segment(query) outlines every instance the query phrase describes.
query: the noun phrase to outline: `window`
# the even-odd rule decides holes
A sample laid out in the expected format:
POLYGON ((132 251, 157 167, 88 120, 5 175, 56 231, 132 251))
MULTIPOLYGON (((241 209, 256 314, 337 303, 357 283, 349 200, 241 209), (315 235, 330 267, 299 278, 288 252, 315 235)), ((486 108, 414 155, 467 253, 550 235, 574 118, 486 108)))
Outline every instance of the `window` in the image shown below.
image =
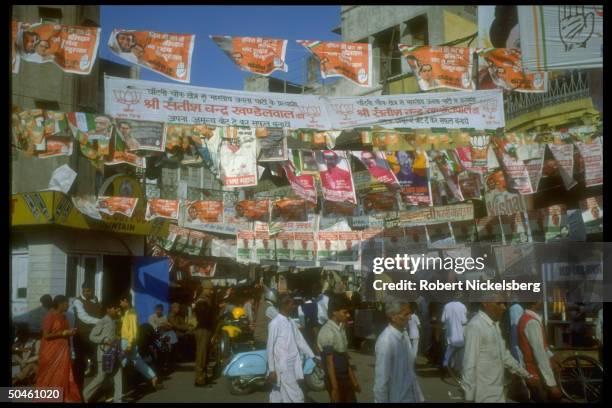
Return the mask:
POLYGON ((408 33, 412 38, 411 45, 425 45, 429 44, 428 33, 428 23, 426 15, 421 15, 414 18, 407 22, 407 27, 408 33))
POLYGON ((46 110, 54 111, 58 111, 60 110, 60 106, 58 102, 57 101, 39 100, 35 100, 35 104, 36 108, 46 110))
POLYGON ((400 40, 400 33, 399 26, 395 26, 375 35, 375 44, 380 50, 380 59, 379 68, 381 83, 387 78, 401 73, 401 54, 398 47, 400 40))
POLYGON ((87 283, 92 288, 95 295, 100 298, 101 294, 102 270, 102 257, 98 255, 92 255, 72 254, 67 257, 66 276, 66 296, 69 298, 75 298, 80 296, 83 283, 87 283))
POLYGON ((61 24, 62 15, 62 11, 58 8, 46 7, 38 7, 39 17, 42 23, 50 23, 61 24))

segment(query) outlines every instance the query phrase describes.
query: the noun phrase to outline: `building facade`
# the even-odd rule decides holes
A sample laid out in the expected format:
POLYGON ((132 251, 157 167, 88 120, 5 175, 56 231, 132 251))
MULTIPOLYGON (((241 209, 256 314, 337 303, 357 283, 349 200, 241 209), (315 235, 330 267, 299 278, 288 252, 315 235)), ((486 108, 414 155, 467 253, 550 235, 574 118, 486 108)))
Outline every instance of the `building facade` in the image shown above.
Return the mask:
MULTIPOLYGON (((131 257, 144 255, 145 234, 129 233, 129 224, 145 224, 142 220, 129 221, 127 228, 119 223, 90 224, 73 206, 69 197, 61 193, 46 191, 53 171, 66 163, 78 174, 70 191, 71 195, 98 195, 107 175, 98 171, 81 153, 76 142, 72 155, 43 159, 32 157, 13 147, 11 151, 11 238, 10 242, 11 260, 11 315, 14 321, 28 321, 34 329, 40 327, 41 311, 39 300, 43 294, 57 295, 63 293, 72 299, 79 295, 82 282, 89 282, 99 299, 130 287, 131 257)), ((67 74, 54 64, 22 63, 18 74, 11 74, 11 103, 14 110, 42 109, 66 112, 76 111, 80 112, 103 113, 103 75, 139 78, 138 69, 97 58, 91 73, 87 75, 67 74)), ((42 6, 20 5, 12 7, 12 20, 29 23, 46 22, 70 25, 99 26, 100 6, 42 6)), ((126 182, 140 185, 134 177, 125 176, 126 182)))

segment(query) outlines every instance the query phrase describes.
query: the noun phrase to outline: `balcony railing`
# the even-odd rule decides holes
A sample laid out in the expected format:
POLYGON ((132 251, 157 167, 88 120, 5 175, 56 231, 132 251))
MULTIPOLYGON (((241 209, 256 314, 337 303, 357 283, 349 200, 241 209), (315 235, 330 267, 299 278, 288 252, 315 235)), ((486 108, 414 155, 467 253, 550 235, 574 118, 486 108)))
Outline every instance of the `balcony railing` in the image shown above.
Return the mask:
POLYGON ((512 92, 504 97, 505 114, 507 120, 515 118, 528 112, 548 106, 564 103, 591 96, 589 74, 586 72, 573 71, 566 75, 556 77, 555 79, 549 80, 549 85, 548 92, 544 93, 528 93, 512 92))

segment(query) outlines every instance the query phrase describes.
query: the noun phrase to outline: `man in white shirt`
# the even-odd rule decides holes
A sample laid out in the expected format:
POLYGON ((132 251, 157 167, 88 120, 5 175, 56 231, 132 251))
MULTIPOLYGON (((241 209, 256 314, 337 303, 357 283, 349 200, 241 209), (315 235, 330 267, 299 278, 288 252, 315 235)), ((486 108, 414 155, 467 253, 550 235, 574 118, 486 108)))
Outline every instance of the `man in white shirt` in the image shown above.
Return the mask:
POLYGON ((440 323, 444 324, 444 328, 446 333, 446 341, 447 345, 443 362, 443 368, 448 369, 449 366, 459 369, 461 363, 464 344, 464 325, 468 323, 467 316, 467 309, 464 304, 457 300, 447 303, 444 307, 440 323))
POLYGON ((410 316, 408 322, 408 328, 409 336, 415 359, 418 355, 419 338, 420 336, 419 329, 421 324, 417 314, 413 311, 410 316))
POLYGON ((401 402, 423 402, 423 396, 416 377, 415 368, 415 357, 406 328, 407 322, 411 312, 410 305, 396 301, 391 301, 385 305, 385 313, 391 322, 378 338, 375 347, 376 360, 375 367, 374 400, 378 403, 401 402))
POLYGON ((505 402, 504 387, 504 367, 526 379, 530 379, 531 375, 514 359, 506 347, 498 324, 506 309, 503 294, 499 292, 487 293, 487 301, 481 303, 481 308, 475 316, 470 320, 465 329, 465 346, 462 371, 462 387, 464 391, 465 402, 505 402))
POLYGON ((531 395, 531 399, 537 402, 557 401, 563 396, 556 382, 555 376, 551 365, 553 354, 548 347, 548 343, 541 316, 535 311, 540 311, 543 305, 541 299, 539 301, 527 304, 527 307, 517 326, 518 334, 518 341, 524 360, 526 370, 532 375, 533 379, 527 382, 531 395))
POLYGON ((318 298, 317 300, 318 312, 318 321, 320 326, 324 325, 328 319, 328 310, 329 298, 325 293, 321 293, 318 298))
POLYGON ((270 398, 271 403, 283 402, 304 403, 304 395, 297 381, 303 379, 303 365, 301 355, 311 359, 315 356, 300 332, 295 322, 289 317, 295 305, 290 295, 282 294, 278 301, 279 313, 273 318, 268 327, 267 354, 268 358, 269 378, 273 386, 270 398))
POLYGON ((84 379, 88 360, 91 360, 92 364, 96 363, 95 349, 89 338, 92 329, 99 321, 102 316, 103 312, 98 300, 94 295, 92 286, 87 283, 82 283, 82 296, 76 298, 71 309, 73 314, 71 320, 73 324, 72 327, 77 328, 77 333, 73 339, 75 380, 81 392, 83 388, 84 379))
POLYGON ((520 319, 524 312, 523 307, 518 303, 514 303, 509 309, 510 333, 510 349, 511 353, 516 360, 524 367, 523 357, 518 342, 518 324, 520 319))

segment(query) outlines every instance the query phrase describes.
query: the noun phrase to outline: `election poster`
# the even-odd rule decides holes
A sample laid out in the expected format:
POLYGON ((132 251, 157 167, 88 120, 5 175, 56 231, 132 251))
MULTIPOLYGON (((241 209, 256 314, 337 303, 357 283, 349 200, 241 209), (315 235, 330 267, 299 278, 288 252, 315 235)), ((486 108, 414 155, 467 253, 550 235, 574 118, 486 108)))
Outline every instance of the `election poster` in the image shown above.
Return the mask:
POLYGON ((532 194, 535 192, 531 183, 531 179, 528 170, 523 161, 519 160, 504 152, 501 152, 503 166, 511 182, 511 188, 517 191, 522 195, 532 194))
POLYGON ((502 228, 499 216, 490 216, 486 217, 475 219, 476 228, 477 228, 478 241, 488 243, 503 243, 503 235, 502 228))
POLYGON ((316 253, 316 244, 313 232, 294 232, 294 259, 297 261, 314 261, 316 253))
POLYGON ((336 202, 344 202, 356 205, 357 201, 351 173, 350 165, 347 156, 345 152, 329 150, 323 150, 321 157, 317 161, 319 169, 319 174, 324 198, 329 201, 336 202))
POLYGON ((217 264, 216 262, 207 261, 201 260, 197 260, 197 262, 191 264, 189 270, 190 274, 189 274, 191 278, 210 278, 215 276, 217 264))
POLYGON ((320 62, 320 72, 323 79, 331 77, 343 77, 362 87, 372 87, 372 44, 366 43, 330 42, 318 41, 298 40, 297 42, 305 47, 313 54, 317 57, 320 62))
POLYGON ((288 66, 285 59, 287 44, 288 40, 256 37, 239 37, 210 35, 210 37, 221 49, 241 70, 261 75, 268 76, 278 70, 284 72, 288 72, 288 66))
POLYGON ((263 260, 276 260, 275 247, 275 242, 274 238, 270 237, 269 231, 255 231, 255 247, 257 259, 260 261, 263 260))
POLYGON ((533 210, 526 211, 528 221, 530 241, 533 242, 545 242, 545 222, 549 212, 545 209, 537 209, 533 210))
POLYGON ((537 71, 603 68, 603 5, 583 5, 544 5, 518 6, 518 17, 519 23, 523 66, 526 70, 537 71))
POLYGON ((367 169, 376 181, 391 188, 398 188, 399 184, 398 180, 394 172, 391 170, 387 160, 385 152, 357 151, 351 151, 352 155, 358 159, 367 169))
POLYGON ((428 91, 436 89, 445 88, 460 90, 475 90, 476 88, 472 78, 473 60, 472 49, 467 47, 429 46, 419 46, 413 47, 399 43, 399 49, 402 53, 415 76, 418 84, 421 91, 428 91))
POLYGON ((476 231, 476 227, 474 221, 470 220, 463 221, 451 222, 451 227, 456 244, 469 244, 477 241, 476 231))
POLYGON ((167 78, 180 82, 190 83, 191 65, 192 56, 195 40, 195 35, 157 32, 151 31, 141 31, 114 29, 109 37, 108 44, 109 49, 120 58, 158 73, 167 78))
POLYGON ((285 129, 277 128, 272 129, 267 129, 267 137, 263 138, 257 137, 257 162, 275 162, 288 160, 287 141, 285 131, 285 129))
POLYGON ((304 222, 308 220, 308 212, 313 206, 308 204, 308 202, 300 198, 281 198, 283 199, 278 199, 273 202, 272 211, 272 222, 304 222))
POLYGON ((459 147, 455 149, 462 166, 467 170, 475 173, 484 174, 488 171, 487 162, 487 158, 489 146, 489 137, 485 135, 475 135, 470 137, 470 146, 459 147))
POLYGON ((463 195, 464 199, 476 199, 480 200, 483 198, 481 193, 482 189, 481 174, 468 172, 467 171, 459 174, 458 177, 458 183, 459 189, 463 195))
POLYGON ((482 48, 520 48, 519 26, 517 9, 517 5, 500 5, 489 6, 491 5, 479 5, 477 13, 478 15, 478 46, 482 48))
POLYGON ((337 261, 338 243, 339 231, 319 231, 317 238, 317 259, 320 261, 337 261))
POLYGON ((75 208, 81 213, 93 219, 102 220, 102 217, 99 212, 95 200, 90 198, 82 197, 71 196, 71 200, 75 208))
POLYGON ((529 242, 529 230, 527 222, 524 218, 524 213, 520 212, 510 215, 501 215, 500 219, 504 236, 504 240, 505 244, 525 243, 529 242))
POLYGON ((488 216, 509 214, 513 214, 517 212, 521 212, 527 210, 524 198, 519 194, 508 191, 507 185, 503 170, 496 170, 487 175, 485 179, 485 200, 488 216))
POLYGON ((255 232, 251 230, 241 230, 237 232, 236 245, 236 259, 238 262, 247 263, 254 261, 255 257, 254 244, 255 246, 255 232))
POLYGON ((71 26, 49 23, 20 23, 17 35, 17 44, 20 60, 36 63, 54 63, 65 72, 86 75, 90 74, 96 59, 101 29, 96 27, 71 26))
POLYGON ((97 208, 99 212, 109 215, 113 215, 117 213, 125 216, 131 218, 138 202, 138 198, 126 197, 115 197, 99 196, 97 202, 97 208))
POLYGON ((565 205, 554 205, 549 207, 546 209, 547 215, 545 222, 545 242, 555 241, 561 239, 569 239, 569 226, 567 220, 567 210, 565 205))
POLYGON ((532 72, 525 72, 522 66, 520 49, 504 48, 488 48, 476 50, 479 58, 479 80, 484 79, 478 85, 478 89, 491 89, 495 87, 503 89, 507 91, 513 91, 527 93, 543 93, 548 91, 548 74, 546 71, 532 72))
MULTIPOLYGON (((429 157, 432 163, 432 167, 435 167, 437 172, 442 175, 443 183, 437 185, 446 189, 441 191, 442 195, 447 197, 448 203, 453 203, 465 201, 463 195, 460 189, 458 175, 462 170, 461 163, 454 150, 431 150, 429 153, 429 157)), ((435 174, 433 170, 431 174, 435 174)))
POLYGON ((186 210, 185 213, 185 219, 184 226, 189 228, 200 229, 210 223, 223 223, 223 201, 201 200, 188 200, 184 202, 186 210))
POLYGON ((399 151, 395 152, 389 152, 386 156, 387 161, 397 180, 401 188, 400 193, 403 201, 411 205, 431 205, 431 198, 429 188, 429 182, 427 176, 427 171, 429 166, 427 154, 423 151, 399 151))
POLYGON ((584 162, 584 175, 586 188, 603 184, 603 145, 598 143, 587 144, 582 142, 576 142, 576 145, 584 162))
POLYGON ((130 151, 141 150, 164 151, 166 143, 165 136, 166 136, 164 123, 160 122, 139 121, 133 120, 123 119, 116 122, 116 127, 117 131, 130 151))
POLYGON ((559 167, 559 172, 562 178, 566 190, 569 190, 577 184, 573 177, 574 169, 574 144, 557 144, 549 143, 547 145, 559 167))
POLYGON ((127 151, 127 147, 117 131, 114 135, 111 140, 111 160, 105 161, 105 165, 113 165, 126 164, 134 166, 140 168, 146 168, 146 162, 144 157, 141 157, 136 154, 127 151))
POLYGON ((324 97, 316 95, 252 92, 216 89, 105 76, 105 114, 118 119, 129 119, 213 126, 249 126, 253 127, 330 130, 336 131, 377 125, 389 129, 398 128, 429 129, 433 127, 441 127, 449 129, 496 129, 505 126, 503 91, 498 89, 469 92, 452 92, 452 98, 448 92, 420 94, 337 97, 324 97))
POLYGON ((293 170, 292 162, 288 161, 283 164, 283 168, 290 184, 294 192, 308 202, 315 204, 317 203, 317 194, 314 176, 307 174, 296 176, 293 170))
POLYGON ((361 238, 361 231, 338 231, 337 252, 337 262, 357 262, 359 259, 359 250, 361 238))
POLYGON ((587 235, 602 233, 603 231, 603 199, 602 195, 597 197, 591 197, 584 200, 580 201, 580 207, 582 214, 582 218, 587 235))
POLYGON ((204 243, 207 237, 207 235, 199 231, 189 230, 188 242, 186 246, 183 251, 188 254, 196 256, 200 254, 204 246, 204 243))
POLYGON ((405 251, 405 247, 406 241, 404 235, 404 228, 395 227, 393 228, 386 228, 383 230, 382 237, 384 241, 384 249, 385 257, 395 257, 396 254, 401 254, 405 251))
POLYGON ((106 156, 110 154, 110 144, 113 130, 112 121, 108 116, 77 112, 70 112, 65 114, 74 137, 78 141, 82 155, 95 162, 102 160, 106 156))
POLYGON ((364 194, 360 194, 360 198, 359 203, 362 209, 363 215, 374 215, 381 212, 389 212, 398 210, 398 201, 395 192, 389 191, 382 191, 380 192, 369 192, 364 194))
POLYGON ((427 234, 429 242, 428 248, 446 248, 455 246, 456 244, 450 224, 451 223, 443 223, 428 225, 426 227, 427 234))
POLYGON ((236 203, 235 208, 237 217, 247 220, 252 221, 269 222, 270 218, 270 202, 267 198, 262 200, 243 200, 236 203))
POLYGON ((72 136, 68 130, 68 126, 64 112, 59 112, 47 111, 39 109, 35 109, 19 112, 14 116, 13 131, 16 132, 15 139, 18 148, 29 155, 42 156, 49 152, 47 144, 49 140, 56 140, 60 141, 64 140, 64 144, 69 142, 69 150, 72 154, 72 136))
POLYGON ((11 39, 10 37, 11 45, 11 73, 15 74, 19 73, 20 62, 20 58, 19 54, 17 50, 17 40, 20 27, 20 23, 16 21, 11 21, 11 39))
POLYGON ((524 161, 525 166, 529 175, 530 181, 531 186, 534 193, 538 191, 541 179, 542 179, 544 162, 545 157, 546 145, 542 144, 536 145, 537 149, 531 149, 538 152, 534 154, 538 156, 532 159, 524 161))
POLYGON ((567 220, 569 228, 569 240, 583 242, 587 240, 587 236, 585 224, 582 218, 582 211, 579 209, 569 210, 568 208, 567 213, 567 220))
POLYGON ((231 140, 223 140, 220 152, 220 173, 223 184, 229 188, 257 186, 256 141, 254 128, 237 128, 237 139, 231 140))
POLYGON ((278 233, 275 237, 276 251, 276 255, 278 260, 284 260, 286 261, 294 259, 294 232, 288 232, 284 231, 278 233))
POLYGON ((178 221, 179 213, 180 200, 155 199, 147 200, 147 206, 146 210, 145 219, 148 221, 154 218, 164 218, 178 221))

